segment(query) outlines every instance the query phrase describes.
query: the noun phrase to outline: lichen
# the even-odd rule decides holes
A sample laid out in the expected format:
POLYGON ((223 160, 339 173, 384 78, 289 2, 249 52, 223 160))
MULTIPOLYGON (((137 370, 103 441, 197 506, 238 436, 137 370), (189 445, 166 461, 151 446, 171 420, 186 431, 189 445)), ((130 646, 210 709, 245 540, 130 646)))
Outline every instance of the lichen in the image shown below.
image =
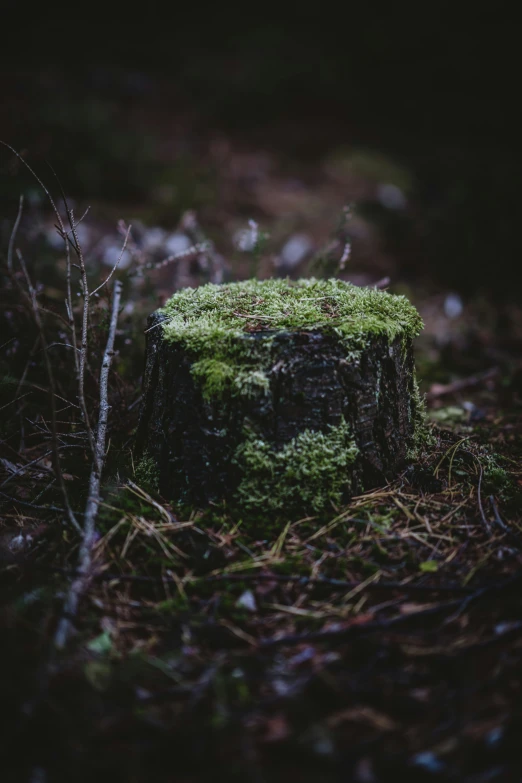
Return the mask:
POLYGON ((191 372, 198 381, 205 397, 218 397, 226 393, 251 395, 268 391, 269 379, 266 374, 271 362, 274 336, 283 331, 319 331, 334 333, 345 348, 347 361, 355 362, 373 335, 386 335, 390 342, 401 337, 404 345, 421 331, 422 321, 416 310, 404 296, 394 296, 380 290, 358 287, 336 279, 326 280, 305 279, 295 282, 279 279, 261 281, 254 280, 224 285, 208 284, 195 289, 189 288, 177 292, 166 304, 161 312, 166 317, 162 325, 164 340, 181 346, 195 357, 191 372))
POLYGON ((290 514, 294 512, 317 513, 339 506, 349 495, 351 488, 351 468, 359 453, 347 423, 343 420, 339 426, 330 426, 327 432, 305 430, 278 450, 251 432, 245 432, 245 439, 237 449, 233 461, 238 468, 242 477, 236 492, 236 499, 241 507, 250 512, 258 511, 290 514))

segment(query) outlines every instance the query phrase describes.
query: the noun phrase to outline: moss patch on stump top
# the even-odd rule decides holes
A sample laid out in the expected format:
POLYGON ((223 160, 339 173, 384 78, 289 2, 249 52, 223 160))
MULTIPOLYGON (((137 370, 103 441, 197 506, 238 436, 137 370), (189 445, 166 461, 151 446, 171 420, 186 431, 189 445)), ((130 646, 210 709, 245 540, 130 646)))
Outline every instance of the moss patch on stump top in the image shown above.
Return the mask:
POLYGON ((166 340, 184 343, 188 347, 210 354, 229 340, 253 333, 267 333, 284 330, 332 330, 342 338, 358 341, 369 335, 385 335, 391 340, 401 336, 412 338, 418 335, 423 325, 418 312, 404 296, 398 296, 374 289, 358 287, 336 279, 325 280, 305 279, 294 282, 282 279, 271 279, 262 281, 253 280, 223 285, 208 284, 195 289, 189 288, 177 292, 160 311, 167 317, 162 330, 166 340))

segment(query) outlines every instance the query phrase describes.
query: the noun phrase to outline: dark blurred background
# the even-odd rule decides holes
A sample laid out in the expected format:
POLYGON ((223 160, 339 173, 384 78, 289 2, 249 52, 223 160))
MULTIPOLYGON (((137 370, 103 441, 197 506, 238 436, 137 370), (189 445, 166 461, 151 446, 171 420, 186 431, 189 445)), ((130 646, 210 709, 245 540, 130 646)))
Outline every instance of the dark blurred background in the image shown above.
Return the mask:
MULTIPOLYGON (((381 11, 365 6, 344 6, 342 11, 325 8, 309 13, 300 8, 291 15, 265 8, 168 9, 168 14, 153 6, 111 18, 93 8, 50 18, 48 8, 5 27, 1 74, 0 137, 14 146, 49 181, 45 160, 51 161, 70 197, 92 204, 94 218, 137 217, 148 225, 174 227, 185 209, 196 209, 216 241, 250 216, 270 228, 276 243, 286 232, 308 232, 317 246, 335 225, 342 204, 353 200, 364 223, 354 233, 353 270, 371 267, 377 258, 376 275, 390 272, 393 280, 422 281, 467 295, 482 292, 501 300, 519 296, 515 278, 520 256, 519 203, 520 142, 515 128, 517 52, 514 18, 502 4, 460 12, 452 3, 431 5, 389 6, 381 11)), ((20 188, 37 200, 33 184, 5 150, 0 156, 0 194, 3 216, 13 217, 20 188)))

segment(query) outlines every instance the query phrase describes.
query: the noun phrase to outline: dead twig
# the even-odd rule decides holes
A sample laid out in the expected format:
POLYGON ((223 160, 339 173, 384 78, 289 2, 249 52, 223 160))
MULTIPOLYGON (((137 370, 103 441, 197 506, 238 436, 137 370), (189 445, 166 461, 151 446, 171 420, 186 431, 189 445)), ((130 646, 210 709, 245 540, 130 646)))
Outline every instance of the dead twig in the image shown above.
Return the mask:
POLYGON ((12 271, 13 265, 13 253, 16 237, 22 216, 23 210, 24 199, 23 195, 20 195, 19 203, 19 207, 17 215, 10 237, 8 246, 7 257, 7 267, 9 271, 12 271))
POLYGON ((489 496, 489 501, 492 508, 496 524, 505 532, 509 533, 510 531, 508 526, 504 522, 500 516, 497 504, 493 495, 489 496))
MULTIPOLYGON (((74 242, 73 246, 78 257, 81 277, 81 285, 84 301, 82 323, 82 332, 81 351, 74 350, 75 365, 78 378, 78 391, 80 407, 88 433, 91 450, 95 456, 94 436, 90 423, 84 393, 84 382, 87 353, 88 310, 89 302, 87 277, 83 254, 80 245, 76 228, 78 224, 74 222, 73 212, 69 207, 61 184, 51 165, 50 167, 58 182, 61 192, 74 242)), ((34 170, 14 148, 0 139, 0 144, 9 149, 30 173, 45 193, 50 203, 57 221, 57 229, 64 241, 66 253, 66 307, 71 333, 71 337, 74 347, 77 347, 71 284, 71 264, 69 244, 70 238, 59 210, 49 190, 34 170)))
MULTIPOLYGON (((17 476, 22 475, 29 469, 36 465, 44 459, 54 453, 52 449, 42 454, 33 460, 15 469, 0 485, 0 489, 8 483, 17 476)), ((39 466, 39 469, 51 472, 49 468, 39 466)))
POLYGON ((482 520, 488 534, 491 534, 491 526, 485 514, 482 502, 481 496, 481 492, 483 473, 483 468, 481 464, 479 464, 480 470, 478 485, 477 490, 477 500, 482 520))
POLYGON ((492 598, 502 596, 514 588, 518 590, 522 577, 522 570, 518 570, 515 574, 498 583, 477 589, 468 596, 451 600, 412 612, 377 621, 371 620, 365 623, 348 625, 347 627, 321 630, 316 632, 290 635, 260 640, 259 649, 270 649, 282 646, 289 646, 316 641, 339 641, 343 642, 362 635, 379 631, 393 630, 420 620, 425 620, 455 609, 449 620, 453 620, 458 618, 462 612, 473 604, 485 598, 492 598))
POLYGON ((54 472, 60 487, 70 523, 80 532, 80 527, 70 504, 60 462, 58 439, 57 418, 54 375, 49 356, 46 336, 40 313, 38 300, 22 255, 17 249, 17 255, 26 281, 32 314, 39 334, 43 352, 44 362, 49 383, 49 395, 51 410, 51 421, 52 451, 54 472))
MULTIPOLYGON (((58 219, 57 230, 64 242, 66 258, 66 296, 65 303, 67 314, 73 345, 77 348, 76 327, 73 307, 72 294, 72 266, 70 252, 70 239, 69 234, 65 230, 64 224, 58 211, 53 204, 54 212, 58 219)), ((69 217, 69 209, 66 197, 61 183, 57 174, 49 162, 47 163, 54 176, 60 189, 66 213, 69 217)), ((79 377, 79 357, 77 349, 74 353, 76 376, 79 377)), ((89 207, 83 216, 77 224, 78 225, 88 212, 89 207)))
POLYGON ((442 593, 446 592, 455 593, 470 593, 472 589, 457 585, 430 585, 394 582, 363 582, 339 580, 321 576, 317 577, 310 577, 274 574, 225 574, 205 577, 196 577, 195 581, 215 582, 272 581, 280 583, 294 583, 304 587, 309 585, 318 586, 326 586, 334 588, 351 590, 358 589, 362 586, 366 589, 374 591, 384 590, 382 591, 394 590, 412 593, 442 593))
POLYGON ((347 641, 353 637, 376 632, 391 630, 416 621, 420 619, 424 620, 450 610, 460 608, 462 604, 462 599, 455 599, 414 612, 376 621, 370 621, 360 624, 353 624, 343 628, 327 629, 309 633, 295 634, 260 640, 259 649, 270 649, 282 646, 291 646, 305 643, 325 641, 347 641))
POLYGON ((17 498, 8 495, 0 490, 0 496, 6 500, 19 505, 37 510, 51 512, 62 513, 66 513, 65 509, 51 505, 47 506, 38 505, 34 503, 27 501, 23 501, 17 498))
MULTIPOLYGON (((372 582, 348 581, 319 576, 315 577, 298 576, 264 573, 256 574, 228 574, 190 577, 183 580, 185 584, 192 584, 218 582, 229 583, 258 582, 291 583, 302 587, 313 586, 354 591, 362 589, 374 592, 385 591, 396 591, 410 594, 423 593, 442 593, 470 595, 474 593, 474 589, 460 585, 428 585, 424 584, 376 581, 372 582)), ((101 571, 92 575, 93 580, 107 582, 120 582, 142 584, 158 584, 169 583, 178 584, 179 580, 165 575, 159 577, 131 574, 120 574, 112 572, 101 571)), ((71 575, 78 572, 56 567, 47 567, 43 570, 50 570, 71 575)))
POLYGON ((117 280, 114 287, 109 331, 100 374, 100 395, 98 423, 94 455, 89 484, 89 489, 85 512, 79 555, 78 575, 71 584, 64 606, 64 612, 55 635, 55 647, 59 650, 64 648, 68 641, 71 630, 71 622, 76 615, 80 599, 87 589, 91 578, 93 550, 96 539, 96 522, 100 500, 100 492, 101 476, 105 459, 105 450, 109 407, 108 396, 108 381, 110 368, 114 354, 114 344, 121 298, 122 284, 117 280))
POLYGON ((141 499, 148 503, 158 511, 161 516, 165 518, 168 524, 174 523, 178 524, 178 521, 173 514, 172 514, 159 503, 140 487, 131 480, 129 478, 126 483, 127 488, 141 499))
POLYGON ((83 299, 82 319, 81 328, 81 346, 79 354, 78 395, 84 421, 88 435, 89 442, 93 457, 96 461, 96 446, 93 430, 91 426, 85 398, 85 370, 87 361, 88 343, 89 309, 89 294, 87 274, 83 253, 79 241, 74 218, 73 210, 67 207, 68 217, 74 239, 74 245, 79 263, 80 273, 81 292, 83 299))
POLYGON ((133 277, 138 275, 142 275, 144 271, 147 271, 161 269, 173 263, 193 257, 203 255, 208 251, 210 246, 208 241, 206 240, 203 242, 195 244, 186 250, 173 254, 160 261, 155 263, 153 262, 140 265, 139 267, 129 274, 129 277, 133 277))
POLYGON ((426 397, 429 401, 445 396, 470 388, 477 386, 485 382, 498 376, 500 372, 500 368, 494 367, 482 373, 470 376, 466 378, 460 379, 449 384, 433 384, 430 390, 427 392, 426 397))
POLYGON ((211 271, 210 277, 212 283, 221 283, 223 279, 224 269, 223 259, 216 250, 213 242, 207 237, 199 224, 195 211, 188 210, 182 217, 181 222, 181 227, 192 240, 196 246, 206 245, 205 250, 200 253, 204 261, 206 261, 211 271))
POLYGON ((121 250, 118 258, 116 262, 108 276, 103 283, 88 295, 91 297, 98 293, 111 279, 119 266, 127 245, 130 233, 132 227, 133 226, 129 225, 126 232, 121 250))

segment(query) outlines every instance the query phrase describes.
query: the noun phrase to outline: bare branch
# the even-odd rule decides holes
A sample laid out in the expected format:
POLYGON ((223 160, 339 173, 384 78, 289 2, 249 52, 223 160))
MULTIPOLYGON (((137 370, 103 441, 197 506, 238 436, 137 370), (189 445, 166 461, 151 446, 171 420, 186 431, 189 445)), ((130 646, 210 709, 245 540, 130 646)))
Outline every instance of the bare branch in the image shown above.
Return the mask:
POLYGON ((161 261, 148 263, 141 265, 128 275, 131 277, 138 276, 138 275, 142 276, 144 271, 161 269, 173 263, 190 258, 194 256, 200 256, 205 254, 208 252, 210 245, 206 239, 204 242, 195 244, 187 249, 171 255, 161 261))
MULTIPOLYGON (((74 318, 74 312, 72 298, 72 268, 70 252, 70 246, 71 242, 69 232, 66 232, 61 220, 57 228, 63 239, 65 248, 66 260, 66 297, 65 302, 67 315, 72 336, 73 345, 77 348, 76 326, 74 318)), ((66 212, 70 223, 71 222, 70 211, 64 191, 60 180, 57 174, 49 162, 48 163, 49 167, 54 175, 60 189, 66 212)), ((79 353, 76 349, 74 352, 74 360, 77 379, 79 379, 79 353)), ((78 223, 86 216, 88 209, 78 223)))
POLYGON ((60 346, 69 348, 73 348, 75 350, 79 350, 72 345, 67 343, 57 342, 53 342, 47 346, 48 348, 49 349, 56 346, 60 346))
POLYGON ((16 392, 16 396, 18 396, 20 392, 21 388, 25 383, 26 378, 28 373, 31 361, 33 357, 36 353, 38 346, 40 342, 40 336, 39 333, 33 345, 28 358, 21 377, 18 383, 16 392))
POLYGON ((84 213, 79 220, 77 220, 75 224, 75 228, 82 223, 82 222, 90 211, 90 206, 87 206, 87 207, 84 213))
POLYGON ((160 326, 170 323, 172 319, 165 318, 144 331, 145 334, 151 331, 160 326))
POLYGON ((4 405, 0 407, 0 411, 4 410, 6 408, 10 405, 20 401, 22 399, 30 395, 31 393, 32 392, 27 392, 27 393, 10 401, 4 405))
POLYGON ((40 455, 33 460, 15 469, 0 485, 0 489, 2 488, 14 478, 18 476, 23 475, 25 471, 36 465, 48 456, 52 455, 53 451, 51 450, 40 455))
POLYGON ((444 396, 456 393, 466 389, 478 386, 488 381, 493 379, 499 375, 500 371, 500 367, 493 367, 481 373, 457 380, 446 385, 440 384, 433 384, 426 396, 429 401, 444 396))
MULTIPOLYGON (((64 239, 66 256, 66 286, 67 290, 66 299, 66 308, 72 335, 73 344, 76 345, 76 336, 73 307, 72 302, 71 277, 71 264, 69 243, 66 229, 60 212, 49 190, 34 170, 16 150, 12 146, 0 139, 0 144, 9 149, 22 164, 30 173, 45 193, 50 203, 56 218, 59 232, 64 239)), ((72 214, 68 206, 62 186, 52 166, 50 167, 58 182, 63 198, 66 211, 70 222, 72 222, 72 214)), ((79 362, 78 353, 76 350, 74 353, 76 372, 79 377, 79 362)), ((85 417, 86 411, 85 405, 81 406, 85 417)))
POLYGON ((23 506, 32 508, 38 510, 53 512, 64 513, 65 509, 51 505, 47 506, 38 505, 32 502, 24 501, 19 499, 15 497, 10 496, 5 493, 0 491, 0 496, 9 501, 16 504, 23 506))
MULTIPOLYGON (((84 257, 78 237, 72 209, 67 208, 69 221, 74 240, 74 246, 79 262, 81 278, 81 291, 83 298, 83 303, 81 333, 81 346, 79 352, 75 351, 73 354, 78 355, 78 397, 88 435, 90 447, 94 458, 96 461, 96 450, 94 436, 90 421, 85 398, 85 369, 87 360, 88 342, 89 304, 89 298, 88 283, 84 257)), ((72 299, 71 301, 71 312, 72 310, 72 299)))
POLYGON ((126 248, 132 226, 129 225, 125 236, 121 251, 115 265, 114 266, 105 281, 92 292, 88 295, 91 297, 98 293, 110 280, 116 271, 120 263, 126 248))
POLYGON ((33 286, 21 253, 17 249, 17 255, 27 284, 29 295, 29 299, 34 320, 38 330, 43 351, 44 361, 49 382, 50 391, 49 395, 51 408, 51 420, 53 464, 55 475, 59 483, 70 523, 78 530, 81 530, 69 502, 67 490, 61 469, 57 431, 57 417, 55 395, 55 385, 54 376, 48 353, 47 341, 42 321, 35 290, 33 286))
POLYGON ((66 298, 65 302, 68 320, 72 337, 72 342, 76 349, 74 352, 74 359, 77 378, 79 378, 79 357, 77 348, 76 329, 72 299, 72 292, 71 275, 72 271, 71 267, 70 248, 68 239, 65 235, 64 239, 66 258, 66 298))
POLYGON ((10 272, 13 267, 13 251, 17 233, 22 216, 24 199, 23 195, 20 195, 19 203, 19 207, 17 215, 10 237, 8 246, 7 257, 7 267, 10 272))
POLYGON ((480 472, 479 476, 477 492, 477 501, 482 521, 487 532, 491 535, 491 526, 485 514, 482 502, 481 493, 483 474, 483 466, 479 463, 480 472))
POLYGON ((174 262, 194 256, 201 255, 207 252, 211 248, 209 243, 206 239, 205 241, 194 245, 185 250, 172 255, 157 263, 145 266, 146 269, 160 269, 174 262))
POLYGON ((6 142, 0 139, 0 144, 1 144, 12 152, 23 165, 31 174, 43 190, 49 201, 56 216, 61 231, 65 234, 65 229, 62 218, 54 200, 48 189, 44 184, 40 178, 32 168, 18 152, 10 145, 6 142))
POLYGON ((114 352, 114 345, 122 287, 118 280, 114 287, 110 326, 100 374, 100 405, 94 458, 90 475, 88 496, 86 505, 79 557, 78 575, 71 584, 64 606, 64 613, 59 623, 55 638, 55 647, 59 650, 64 648, 68 641, 71 631, 71 619, 76 615, 80 599, 87 589, 91 578, 93 550, 96 538, 96 522, 100 500, 100 490, 101 476, 105 459, 105 448, 109 407, 108 398, 108 381, 110 368, 114 352))
POLYGON ((206 244, 208 246, 202 255, 208 260, 211 271, 211 281, 215 283, 222 282, 224 269, 223 268, 223 261, 221 257, 217 252, 212 241, 207 238, 200 226, 195 212, 190 210, 182 215, 181 224, 182 230, 193 240, 196 245, 206 244))

